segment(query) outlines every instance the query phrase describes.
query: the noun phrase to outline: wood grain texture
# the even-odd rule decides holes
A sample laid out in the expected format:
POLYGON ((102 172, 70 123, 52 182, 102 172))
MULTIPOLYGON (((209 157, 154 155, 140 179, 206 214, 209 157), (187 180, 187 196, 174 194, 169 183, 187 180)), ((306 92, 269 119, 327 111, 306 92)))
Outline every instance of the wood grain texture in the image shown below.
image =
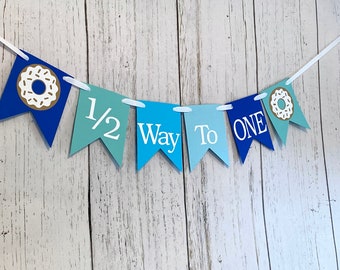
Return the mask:
MULTIPOLYGON (((52 149, 47 148, 31 115, 25 114, 0 123, 1 134, 0 139, 1 150, 0 175, 0 198, 1 202, 0 221, 0 269, 90 269, 91 263, 87 208, 87 156, 86 151, 69 159, 68 152, 76 103, 77 90, 73 90, 69 97, 52 149)), ((84 3, 80 1, 72 3, 66 1, 62 7, 57 1, 1 1, 1 35, 9 41, 54 65, 81 78, 86 79, 86 60, 84 3)), ((1 89, 3 89, 14 58, 8 50, 1 51, 1 89)))
MULTIPOLYGON (((293 126, 289 129, 287 142, 285 146, 275 141, 276 151, 271 153, 263 152, 262 158, 263 162, 264 203, 270 260, 272 269, 337 269, 327 189, 327 185, 322 144, 322 136, 320 126, 320 103, 318 73, 318 68, 316 64, 302 76, 294 81, 293 85, 300 105, 309 123, 311 130, 305 131, 293 126)), ((256 28, 258 55, 258 74, 259 88, 264 88, 294 73, 309 60, 317 54, 318 50, 316 8, 314 0, 301 2, 264 1, 255 6, 256 28)))
MULTIPOLYGON (((187 264, 183 178, 163 156, 157 155, 140 172, 136 171, 136 164, 134 115, 131 111, 125 155, 122 168, 115 167, 103 147, 98 144, 90 146, 91 209, 94 264, 94 269, 185 269, 187 264)), ((89 82, 119 92, 130 97, 165 102, 179 102, 179 92, 177 54, 176 5, 171 1, 134 1, 127 5, 125 1, 91 1, 87 4, 89 37, 89 82), (105 71, 97 67, 105 65, 105 71)))
MULTIPOLYGON (((325 164, 327 174, 329 197, 331 208, 332 219, 334 227, 335 245, 337 249, 337 258, 339 261, 340 255, 340 176, 340 158, 339 160, 340 138, 339 134, 340 126, 340 97, 339 93, 340 89, 340 50, 339 46, 333 50, 319 62, 319 72, 321 120, 320 124, 322 128, 325 164)), ((318 39, 319 51, 328 45, 330 40, 335 39, 340 34, 340 1, 317 1, 318 13, 317 12, 318 23, 318 39)))
MULTIPOLYGON (((246 162, 241 165, 228 127, 228 143, 230 147, 231 161, 230 168, 222 164, 215 156, 208 154, 203 158, 201 163, 191 173, 186 168, 185 177, 188 229, 190 269, 269 269, 262 209, 261 186, 261 169, 260 148, 257 142, 254 142, 246 162)), ((182 104, 214 103, 219 104, 237 99, 256 92, 256 61, 254 33, 253 6, 251 2, 241 1, 180 1, 179 8, 179 25, 181 70, 181 82, 182 104)))
MULTIPOLYGON (((118 168, 99 140, 70 158, 68 154, 79 89, 72 88, 52 149, 47 148, 31 115, 25 114, 0 123, 0 270, 61 269, 107 269, 184 270, 252 269, 266 270, 317 269, 338 270, 340 252, 340 136, 340 50, 339 45, 293 83, 295 93, 312 129, 304 130, 291 124, 286 145, 280 144, 270 124, 275 152, 254 141, 244 164, 240 162, 227 118, 226 123, 230 160, 229 168, 211 153, 207 153, 193 171, 189 172, 186 145, 184 141, 184 172, 178 172, 162 154, 156 154, 141 171, 136 172, 135 109, 131 108, 122 168, 118 168)), ((0 0, 0 36, 81 80, 117 92, 130 98, 183 104, 221 104, 253 94, 293 74, 340 34, 340 2, 336 0, 281 1, 277 0, 209 0, 143 0, 139 1, 53 0, 0 0)), ((3 89, 15 58, 13 54, 0 46, 0 95, 3 89)))

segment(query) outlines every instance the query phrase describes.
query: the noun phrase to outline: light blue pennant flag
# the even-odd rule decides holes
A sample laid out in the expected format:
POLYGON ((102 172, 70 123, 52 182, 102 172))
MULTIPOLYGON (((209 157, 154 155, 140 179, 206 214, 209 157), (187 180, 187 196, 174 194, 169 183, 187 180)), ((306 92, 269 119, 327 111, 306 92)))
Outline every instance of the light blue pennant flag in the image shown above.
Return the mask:
POLYGON ((137 141, 137 170, 140 170, 154 155, 157 151, 161 150, 175 166, 180 172, 182 169, 182 142, 181 117, 180 113, 173 111, 173 108, 178 106, 174 104, 145 101, 141 101, 145 104, 145 108, 141 108, 137 107, 137 119, 136 123, 137 141))
POLYGON ((230 124, 233 134, 234 138, 242 163, 244 163, 251 144, 254 139, 258 141, 269 148, 269 149, 274 150, 272 142, 266 120, 260 100, 253 100, 258 95, 256 94, 234 101, 230 103, 233 108, 227 111, 230 124))
POLYGON ((228 149, 227 140, 225 118, 225 112, 217 110, 218 104, 210 104, 208 105, 193 105, 188 107, 193 111, 184 113, 187 143, 188 149, 190 170, 192 171, 196 166, 204 155, 209 149, 227 165, 229 165, 228 149))
POLYGON ((128 120, 128 116, 130 107, 122 102, 125 97, 117 93, 92 85, 88 85, 91 91, 80 91, 78 101, 70 151, 70 155, 72 155, 99 138, 104 144, 111 155, 120 167, 122 163, 128 120))
POLYGON ((305 128, 310 128, 301 110, 291 84, 286 85, 287 78, 275 84, 262 91, 262 93, 267 93, 266 97, 261 100, 271 121, 278 135, 283 143, 284 145, 286 142, 287 134, 288 130, 288 126, 290 121, 305 128))
POLYGON ((9 76, 3 93, 0 102, 0 120, 15 116, 24 113, 31 112, 41 132, 49 146, 52 146, 57 129, 71 88, 71 85, 62 78, 69 75, 55 67, 32 55, 26 52, 22 51, 28 56, 29 60, 26 60, 17 55, 9 76))

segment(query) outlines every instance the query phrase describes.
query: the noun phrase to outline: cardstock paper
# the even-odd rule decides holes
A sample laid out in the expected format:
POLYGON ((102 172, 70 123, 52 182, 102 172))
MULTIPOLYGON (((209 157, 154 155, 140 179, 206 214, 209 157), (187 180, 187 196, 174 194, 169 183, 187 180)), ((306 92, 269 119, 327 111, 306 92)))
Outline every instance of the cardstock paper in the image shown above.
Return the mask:
POLYGON ((233 135, 242 163, 244 163, 245 160, 252 142, 254 139, 258 141, 269 148, 269 149, 274 150, 268 127, 265 116, 260 100, 254 100, 255 94, 250 96, 234 101, 230 103, 233 107, 233 109, 227 111, 229 120, 233 135))
POLYGON ((142 100, 145 105, 145 108, 141 108, 137 107, 137 119, 136 123, 137 141, 137 170, 140 170, 154 155, 154 154, 160 150, 164 153, 179 171, 182 171, 182 143, 181 116, 179 112, 173 111, 173 108, 179 105, 166 103, 154 102, 142 100))
POLYGON ((192 171, 200 161, 203 156, 209 149, 227 165, 229 165, 228 148, 227 141, 225 117, 225 112, 217 110, 218 104, 211 104, 207 105, 195 105, 189 106, 193 111, 184 113, 187 144, 188 149, 190 170, 192 171))
POLYGON ((23 51, 26 55, 30 56, 28 61, 18 56, 16 58, 4 89, 0 102, 0 119, 5 119, 27 112, 31 112, 41 132, 49 146, 51 147, 70 91, 71 85, 62 79, 65 76, 71 76, 36 57, 28 53, 23 51))
POLYGON ((301 110, 291 84, 287 85, 285 84, 288 79, 284 79, 276 84, 265 89, 261 93, 267 93, 266 97, 261 100, 271 121, 279 137, 284 145, 286 142, 287 134, 288 130, 288 126, 290 121, 305 128, 310 128, 301 110))
POLYGON ((81 90, 79 94, 78 102, 72 138, 70 153, 72 155, 99 138, 120 167, 122 163, 124 148, 126 137, 126 131, 128 123, 128 118, 130 106, 123 103, 122 100, 126 97, 111 91, 96 86, 87 84, 91 90, 87 91, 81 90))

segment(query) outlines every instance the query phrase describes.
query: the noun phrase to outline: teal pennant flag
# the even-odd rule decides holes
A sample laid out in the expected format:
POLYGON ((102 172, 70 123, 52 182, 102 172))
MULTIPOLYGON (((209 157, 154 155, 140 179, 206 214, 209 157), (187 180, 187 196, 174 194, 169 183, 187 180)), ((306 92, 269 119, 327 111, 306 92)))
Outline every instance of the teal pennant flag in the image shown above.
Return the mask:
POLYGON ((261 100, 271 121, 279 137, 284 145, 286 142, 289 122, 292 122, 305 128, 310 128, 301 110, 291 84, 286 85, 286 81, 289 79, 284 79, 276 84, 262 91, 262 93, 267 93, 266 97, 261 100))
POLYGON ((123 157, 124 147, 126 136, 126 132, 128 121, 128 116, 130 107, 122 102, 125 97, 114 92, 92 85, 88 85, 91 90, 89 91, 82 90, 79 95, 76 115, 75 119, 73 132, 70 153, 72 155, 99 138, 103 142, 106 147, 119 166, 121 166, 123 157))
POLYGON ((228 148, 227 141, 225 117, 225 112, 215 109, 220 105, 214 104, 208 105, 197 105, 189 106, 192 111, 184 113, 187 143, 188 149, 190 170, 192 171, 196 166, 204 155, 209 149, 227 165, 229 165, 228 148))
POLYGON ((174 107, 179 106, 174 104, 156 102, 146 101, 142 101, 145 105, 145 108, 137 107, 137 123, 136 127, 137 137, 137 170, 140 170, 154 155, 154 154, 160 150, 164 153, 180 172, 182 169, 182 140, 181 117, 180 113, 173 111, 174 107))

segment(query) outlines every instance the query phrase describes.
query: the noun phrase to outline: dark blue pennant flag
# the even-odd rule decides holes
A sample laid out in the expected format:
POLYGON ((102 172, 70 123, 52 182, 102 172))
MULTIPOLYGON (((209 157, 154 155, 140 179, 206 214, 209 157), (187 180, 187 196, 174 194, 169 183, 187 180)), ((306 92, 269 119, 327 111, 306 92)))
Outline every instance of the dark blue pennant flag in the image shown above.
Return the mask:
POLYGON ((31 112, 34 118, 49 146, 51 147, 68 97, 71 85, 63 80, 63 76, 71 76, 26 52, 23 52, 30 57, 26 60, 17 55, 0 101, 0 120, 27 112, 31 112))
POLYGON ((161 149, 164 154, 170 159, 180 172, 182 169, 182 142, 181 117, 180 113, 173 111, 174 107, 179 106, 174 104, 145 101, 141 101, 145 104, 145 108, 141 108, 137 107, 137 124, 136 128, 137 136, 137 170, 140 170, 153 156, 157 152, 161 149))
POLYGON ((269 148, 269 149, 274 150, 272 142, 263 110, 260 100, 254 100, 255 94, 250 96, 234 101, 230 103, 233 107, 233 109, 227 111, 231 128, 233 133, 234 139, 242 162, 244 162, 250 147, 253 139, 255 139, 269 148))

